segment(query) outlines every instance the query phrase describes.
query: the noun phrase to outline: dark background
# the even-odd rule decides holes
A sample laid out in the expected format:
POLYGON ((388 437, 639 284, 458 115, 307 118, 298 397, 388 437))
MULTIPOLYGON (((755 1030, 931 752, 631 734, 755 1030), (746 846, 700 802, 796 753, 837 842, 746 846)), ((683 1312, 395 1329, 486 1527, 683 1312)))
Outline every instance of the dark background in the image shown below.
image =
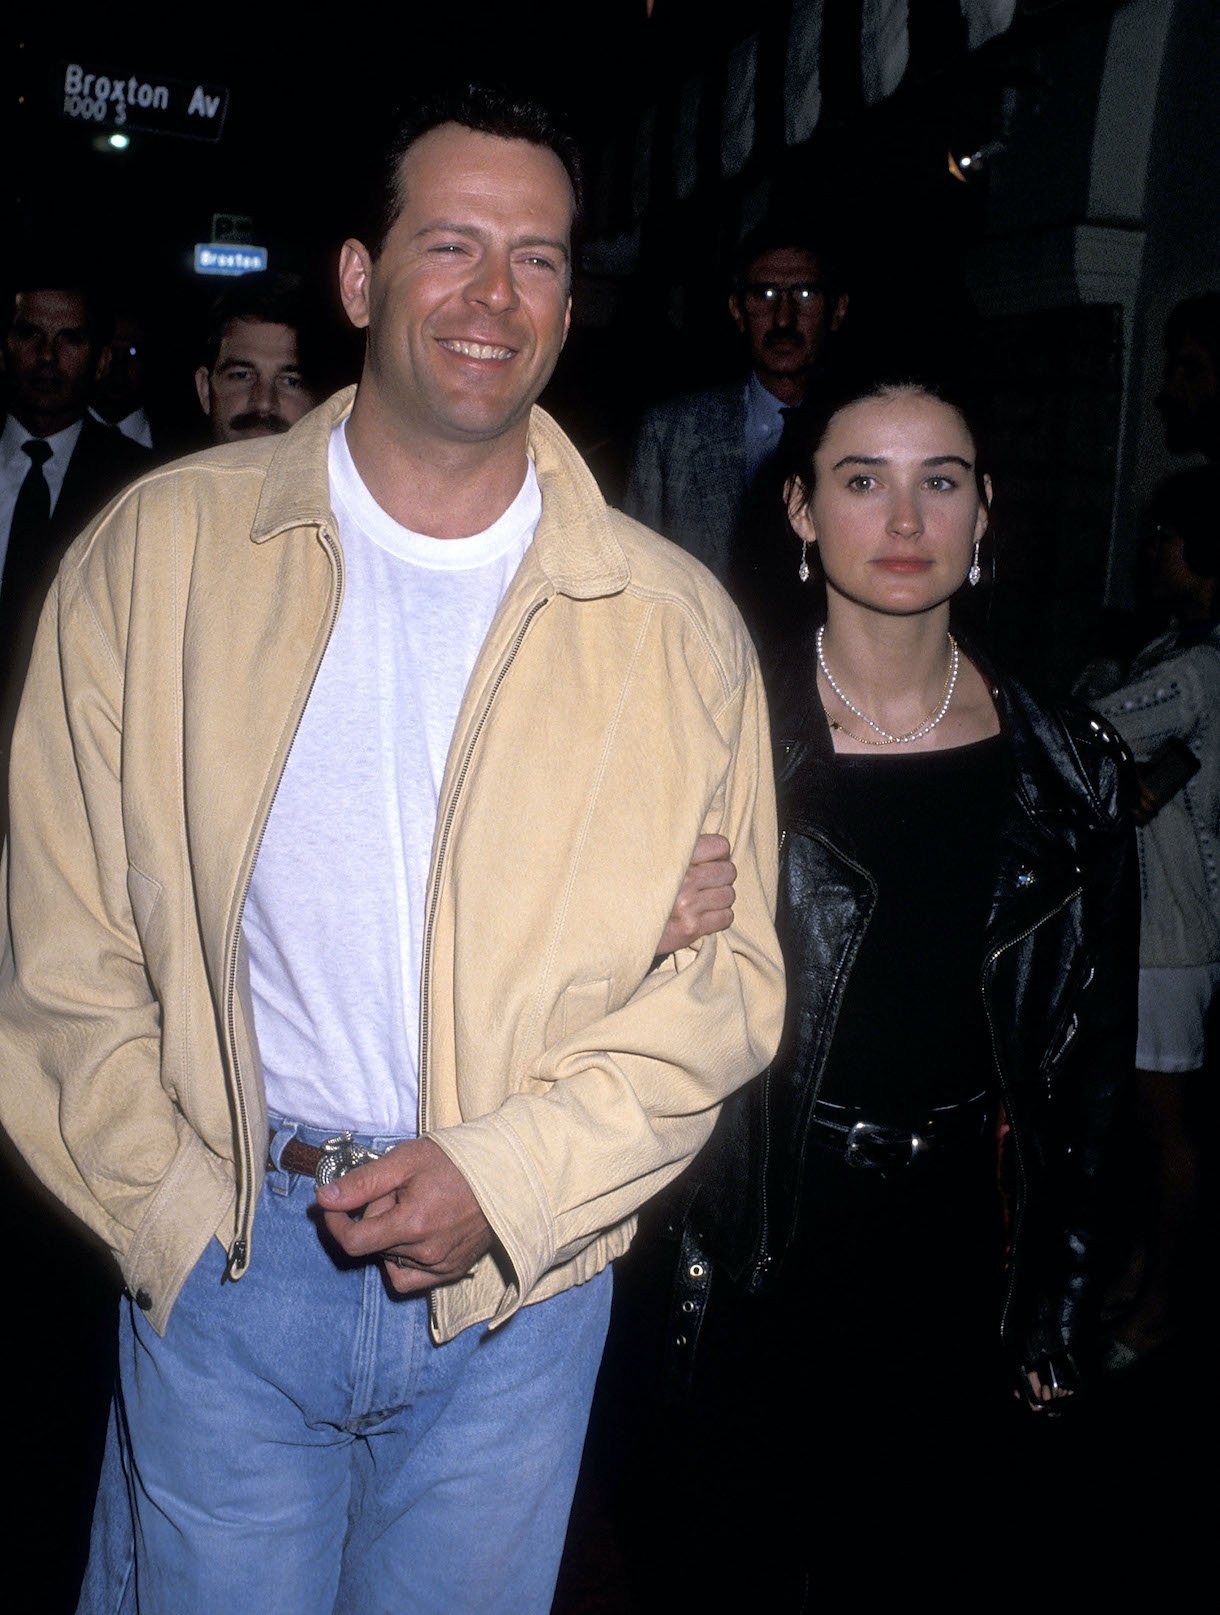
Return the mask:
MULTIPOLYGON (((356 373, 360 343, 345 335, 333 287, 337 248, 356 223, 355 199, 386 107, 439 77, 506 78, 565 107, 589 149, 589 230, 576 275, 574 333, 546 399, 616 498, 633 416, 646 399, 733 375, 740 361, 724 308, 726 270, 739 235, 770 207, 802 208, 837 234, 851 268, 851 326, 883 342, 888 331, 974 355, 993 386, 1000 569, 991 634, 1003 661, 1053 687, 1071 681, 1105 607, 1129 605, 1139 505, 1158 478, 1186 463, 1167 454, 1154 407, 1164 316, 1179 297, 1220 285, 1220 8, 1208 0, 1018 0, 1010 27, 972 51, 958 0, 911 0, 908 69, 891 95, 869 100, 863 0, 827 0, 821 9, 820 118, 810 136, 790 146, 785 133, 787 40, 810 7, 797 0, 714 6, 699 0, 619 0, 443 7, 430 3, 331 11, 301 27, 290 8, 193 8, 141 18, 47 11, 0 33, 0 205, 10 252, 65 242, 148 309, 158 342, 154 404, 174 441, 187 448, 201 435, 192 382, 203 310, 220 283, 193 274, 193 245, 210 239, 213 214, 248 215, 274 269, 300 269, 323 291, 334 317, 336 371, 356 373), (66 64, 225 86, 229 110, 218 142, 135 132, 125 152, 104 145, 108 126, 65 122, 56 90, 66 64), (749 157, 726 173, 719 146, 739 51, 754 41, 754 113, 749 157), (697 89, 693 180, 679 185, 673 158, 691 85, 697 89), (990 151, 971 184, 950 177, 947 154, 990 151)), ((1059 1554, 1069 1549, 1076 1587, 1121 1586, 1124 1568, 1169 1578, 1200 1549, 1189 1453, 1211 1438, 1202 1344, 1185 1368, 1057 1427, 1029 1460, 1061 1483, 1031 1497, 1026 1518, 997 1520, 996 1577, 1013 1543, 1055 1596, 1059 1554)), ((29 1610, 70 1608, 91 1484, 87 1471, 107 1362, 92 1333, 104 1283, 70 1240, 49 1261, 16 1213, 6 1213, 14 1257, 9 1276, 10 1395, 23 1404, 16 1460, 23 1505, 4 1516, 10 1546, 33 1571, 29 1610), (46 1406, 29 1406, 21 1365, 32 1328, 64 1390, 46 1406)), ((912 1594, 941 1598, 955 1578, 941 1548, 912 1570, 912 1594)))

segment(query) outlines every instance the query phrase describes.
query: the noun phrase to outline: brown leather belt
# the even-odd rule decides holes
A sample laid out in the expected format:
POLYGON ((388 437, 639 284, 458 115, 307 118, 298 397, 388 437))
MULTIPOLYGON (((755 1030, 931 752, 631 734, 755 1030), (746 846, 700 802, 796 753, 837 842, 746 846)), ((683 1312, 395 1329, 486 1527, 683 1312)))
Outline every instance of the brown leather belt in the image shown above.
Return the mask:
MULTIPOLYGON (((322 1155, 321 1148, 303 1142, 299 1138, 293 1137, 286 1141, 280 1154, 279 1167, 283 1170, 312 1179, 316 1177, 317 1168, 322 1155)), ((269 1136, 269 1148, 274 1140, 274 1131, 269 1136)), ((268 1167, 274 1170, 274 1164, 269 1155, 268 1167)))

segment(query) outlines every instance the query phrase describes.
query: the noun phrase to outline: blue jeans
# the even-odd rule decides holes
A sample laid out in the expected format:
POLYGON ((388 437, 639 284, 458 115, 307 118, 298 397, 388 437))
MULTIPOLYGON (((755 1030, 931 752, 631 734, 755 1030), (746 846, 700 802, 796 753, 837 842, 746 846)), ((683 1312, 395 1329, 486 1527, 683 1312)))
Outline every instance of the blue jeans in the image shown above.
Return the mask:
MULTIPOLYGON (((474 1326, 440 1348, 430 1341, 425 1297, 395 1298, 377 1265, 332 1257, 319 1236, 312 1182, 279 1169, 269 1171, 256 1217, 253 1263, 240 1283, 222 1282, 225 1253, 213 1240, 180 1293, 163 1339, 128 1302, 120 1318, 120 1369, 80 1608, 84 1615, 331 1615, 332 1611, 426 1615, 544 1615, 549 1610, 610 1307, 610 1271, 583 1286, 521 1310, 495 1332, 474 1326)), ((273 1160, 289 1136, 320 1144, 321 1131, 277 1121, 273 1160)), ((394 1140, 363 1138, 378 1149, 394 1140)))

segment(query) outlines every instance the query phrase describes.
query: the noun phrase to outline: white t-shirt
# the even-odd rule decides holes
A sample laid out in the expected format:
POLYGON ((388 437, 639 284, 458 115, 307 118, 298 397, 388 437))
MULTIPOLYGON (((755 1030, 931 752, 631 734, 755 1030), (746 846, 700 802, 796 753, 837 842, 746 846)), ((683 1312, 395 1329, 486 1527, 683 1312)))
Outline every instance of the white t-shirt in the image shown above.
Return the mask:
POLYGON ((345 590, 339 616, 292 747, 258 854, 244 916, 256 1028, 269 1108, 289 1118, 327 1129, 410 1136, 417 1130, 419 996, 426 885, 440 789, 451 737, 470 675, 501 599, 534 535, 542 500, 531 461, 518 497, 488 530, 464 539, 436 539, 404 529, 377 504, 355 470, 342 423, 332 434, 329 457, 330 490, 345 556, 345 590))

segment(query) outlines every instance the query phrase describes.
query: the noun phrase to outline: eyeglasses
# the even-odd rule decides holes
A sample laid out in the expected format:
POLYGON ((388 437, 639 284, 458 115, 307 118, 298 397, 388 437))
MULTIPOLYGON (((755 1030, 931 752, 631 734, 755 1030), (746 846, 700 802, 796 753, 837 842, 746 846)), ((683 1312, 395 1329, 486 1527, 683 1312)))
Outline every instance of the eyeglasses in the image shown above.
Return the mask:
POLYGON ((785 285, 769 282, 746 283, 743 289, 747 304, 759 309, 774 308, 785 300, 795 306, 804 306, 824 294, 824 285, 818 282, 804 282, 785 285))

